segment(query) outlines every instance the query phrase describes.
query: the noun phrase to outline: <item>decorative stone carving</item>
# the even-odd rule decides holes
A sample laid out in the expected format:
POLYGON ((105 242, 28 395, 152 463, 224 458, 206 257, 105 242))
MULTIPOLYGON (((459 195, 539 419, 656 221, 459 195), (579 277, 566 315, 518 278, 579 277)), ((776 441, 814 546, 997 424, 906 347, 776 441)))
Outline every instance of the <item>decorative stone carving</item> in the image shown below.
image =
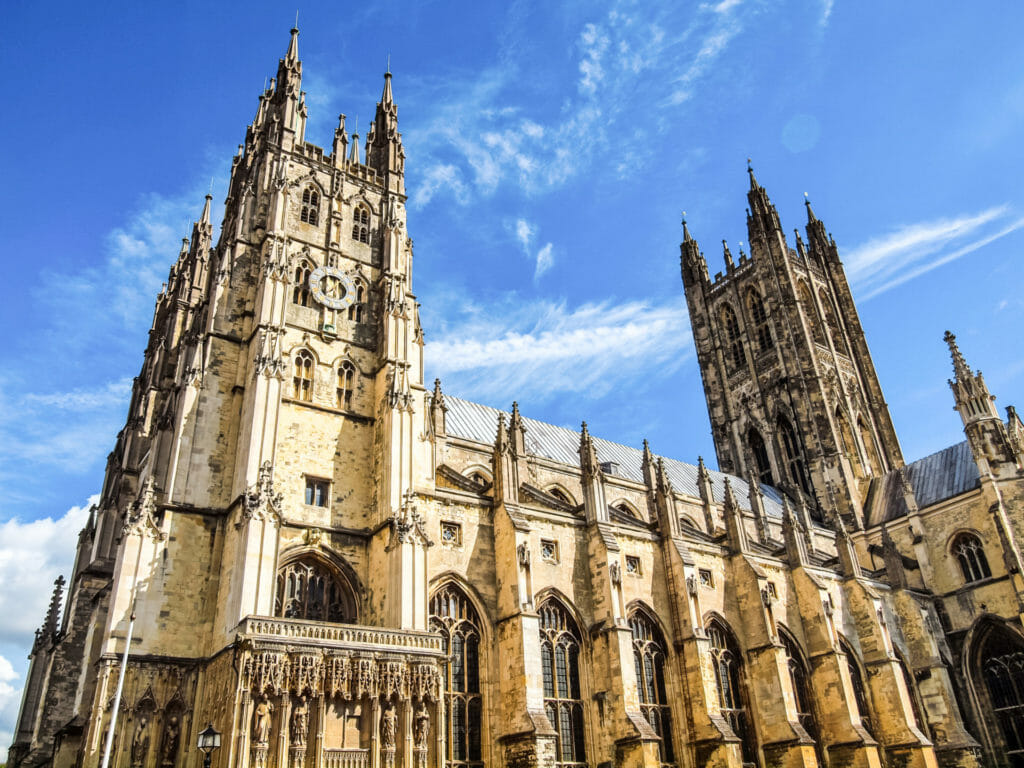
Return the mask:
POLYGON ((165 726, 160 751, 160 765, 165 768, 174 765, 179 747, 180 741, 180 725, 177 716, 171 716, 165 726))
POLYGON ((617 587, 621 586, 621 568, 619 563, 616 559, 609 563, 609 577, 612 584, 617 587))
POLYGON ((149 749, 150 744, 149 729, 149 721, 147 716, 143 715, 140 719, 133 736, 130 751, 131 764, 132 768, 141 768, 145 762, 149 749))
POLYGON ((395 754, 397 738, 397 710, 393 704, 387 703, 382 713, 380 731, 381 755, 383 768, 393 768, 395 761, 395 754))
POLYGON ((166 536, 160 529, 156 519, 157 510, 156 499, 156 491, 154 478, 150 475, 143 485, 138 497, 129 510, 122 530, 123 536, 136 535, 161 540, 166 536))
POLYGON ((253 742, 257 745, 268 745, 272 722, 273 705, 269 701, 265 694, 261 698, 254 711, 253 734, 253 742))
POLYGON ((306 745, 308 726, 308 709, 306 696, 299 696, 299 701, 293 708, 291 718, 291 744, 294 746, 304 747, 306 745))
POLYGON ((255 519, 280 521, 280 508, 284 497, 280 492, 275 492, 273 484, 273 466, 270 461, 265 461, 259 471, 257 481, 244 493, 243 502, 242 517, 255 519))
POLYGON ((523 542, 517 546, 517 556, 519 564, 522 568, 526 569, 530 567, 530 551, 527 543, 523 542))
POLYGON ((281 326, 266 326, 260 330, 258 344, 254 359, 253 371, 255 376, 263 375, 267 377, 283 378, 285 373, 285 364, 281 342, 284 330, 281 326))
POLYGON ((430 718, 425 701, 422 701, 415 715, 414 724, 414 744, 416 749, 426 750, 428 746, 430 723, 430 718))
POLYGON ((391 526, 389 542, 386 551, 390 551, 408 540, 429 547, 432 543, 425 532, 424 521, 415 504, 415 493, 410 489, 403 496, 403 502, 401 508, 392 515, 390 522, 391 526))

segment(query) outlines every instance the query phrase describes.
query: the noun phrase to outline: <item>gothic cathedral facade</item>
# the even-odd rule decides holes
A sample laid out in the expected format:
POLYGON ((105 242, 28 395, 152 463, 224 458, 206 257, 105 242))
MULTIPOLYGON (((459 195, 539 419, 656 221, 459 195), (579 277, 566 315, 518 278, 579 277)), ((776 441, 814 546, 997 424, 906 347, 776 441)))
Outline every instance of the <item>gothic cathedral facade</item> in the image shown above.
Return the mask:
POLYGON ((9 762, 18 768, 196 768, 203 757, 193 746, 207 724, 224 735, 214 768, 730 767, 1024 766, 1024 427, 1011 407, 1003 421, 980 373, 971 370, 950 334, 954 399, 967 440, 909 465, 904 461, 834 242, 808 205, 806 235, 790 246, 768 195, 750 171, 749 255, 725 252, 726 272, 710 279, 704 256, 684 223, 681 268, 721 473, 580 432, 470 402, 424 384, 423 337, 412 281, 413 245, 406 228, 404 154, 389 72, 365 144, 340 121, 330 153, 307 142, 296 29, 234 160, 219 240, 214 244, 209 197, 160 294, 126 423, 108 460, 100 501, 81 534, 65 598, 61 579, 35 645, 9 762))

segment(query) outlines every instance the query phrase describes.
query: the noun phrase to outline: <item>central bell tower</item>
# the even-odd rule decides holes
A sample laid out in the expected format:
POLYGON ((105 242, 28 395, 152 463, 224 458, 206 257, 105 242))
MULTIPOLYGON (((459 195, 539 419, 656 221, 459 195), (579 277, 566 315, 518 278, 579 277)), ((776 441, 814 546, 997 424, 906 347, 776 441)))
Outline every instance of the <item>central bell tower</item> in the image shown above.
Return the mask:
POLYGON ((795 229, 795 248, 788 244, 776 209, 749 166, 747 225, 751 253, 735 259, 723 239, 725 270, 710 278, 705 257, 683 220, 681 271, 720 470, 779 488, 820 520, 828 509, 839 511, 850 526, 861 528, 871 480, 903 465, 902 455, 835 243, 807 201, 806 243, 795 229))

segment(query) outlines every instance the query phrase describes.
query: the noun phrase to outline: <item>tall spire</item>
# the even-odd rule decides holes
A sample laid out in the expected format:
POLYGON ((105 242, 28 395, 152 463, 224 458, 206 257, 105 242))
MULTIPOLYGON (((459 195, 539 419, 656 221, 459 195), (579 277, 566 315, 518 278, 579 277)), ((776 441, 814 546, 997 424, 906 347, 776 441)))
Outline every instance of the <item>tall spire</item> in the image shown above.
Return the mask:
POLYGON ((705 283, 709 282, 707 265, 703 255, 700 251, 698 243, 691 235, 688 229, 685 212, 683 212, 682 224, 684 239, 680 246, 681 272, 684 286, 691 286, 699 281, 705 283))
POLYGON ((285 62, 291 64, 298 64, 298 39, 299 31, 297 27, 293 27, 290 31, 291 36, 285 58, 285 62))
MULTIPOLYGON (((390 70, 384 74, 385 80, 381 98, 377 105, 374 119, 368 134, 367 143, 367 165, 373 168, 382 176, 392 175, 399 177, 404 173, 404 152, 400 134, 397 127, 397 111, 392 92, 392 76, 390 70)), ((392 191, 402 192, 402 179, 396 178, 395 187, 392 191)))
POLYGON ((967 364, 958 346, 955 335, 947 330, 944 335, 944 340, 949 347, 952 359, 956 381, 961 382, 965 382, 973 378, 973 373, 967 364))

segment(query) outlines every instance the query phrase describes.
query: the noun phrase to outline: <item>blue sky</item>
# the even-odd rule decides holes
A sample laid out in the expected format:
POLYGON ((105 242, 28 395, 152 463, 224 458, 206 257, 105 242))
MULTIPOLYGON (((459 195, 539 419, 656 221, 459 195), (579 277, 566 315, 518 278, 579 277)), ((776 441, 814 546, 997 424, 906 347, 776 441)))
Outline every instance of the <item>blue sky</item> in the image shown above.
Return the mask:
MULTIPOLYGON (((1019 338, 1024 312, 1018 265, 1024 249, 1024 193, 1019 142, 1024 124, 1024 59, 1018 54, 1024 7, 1008 2, 984 5, 825 0, 577 3, 302 3, 300 47, 310 114, 307 140, 328 147, 339 111, 366 129, 389 53, 406 152, 410 232, 416 243, 415 282, 428 342, 427 373, 452 393, 504 408, 517 398, 525 415, 573 427, 586 418, 593 433, 688 461, 714 457, 677 264, 681 210, 716 272, 724 237, 735 253, 745 238, 746 157, 751 157, 788 230, 804 225, 804 191, 840 245, 878 372, 909 461, 963 439, 946 382, 951 370, 941 333, 953 329, 970 364, 982 369, 1001 409, 1024 391, 1024 356, 1019 338)), ((0 134, 4 280, 0 292, 0 613, 11 618, 0 631, 0 744, 9 742, 33 629, 41 622, 51 580, 71 566, 71 547, 124 417, 131 380, 140 365, 156 293, 212 181, 215 203, 222 201, 231 157, 255 111, 257 95, 285 49, 295 8, 278 4, 8 2, 5 7, 0 62, 7 78, 0 134)))

